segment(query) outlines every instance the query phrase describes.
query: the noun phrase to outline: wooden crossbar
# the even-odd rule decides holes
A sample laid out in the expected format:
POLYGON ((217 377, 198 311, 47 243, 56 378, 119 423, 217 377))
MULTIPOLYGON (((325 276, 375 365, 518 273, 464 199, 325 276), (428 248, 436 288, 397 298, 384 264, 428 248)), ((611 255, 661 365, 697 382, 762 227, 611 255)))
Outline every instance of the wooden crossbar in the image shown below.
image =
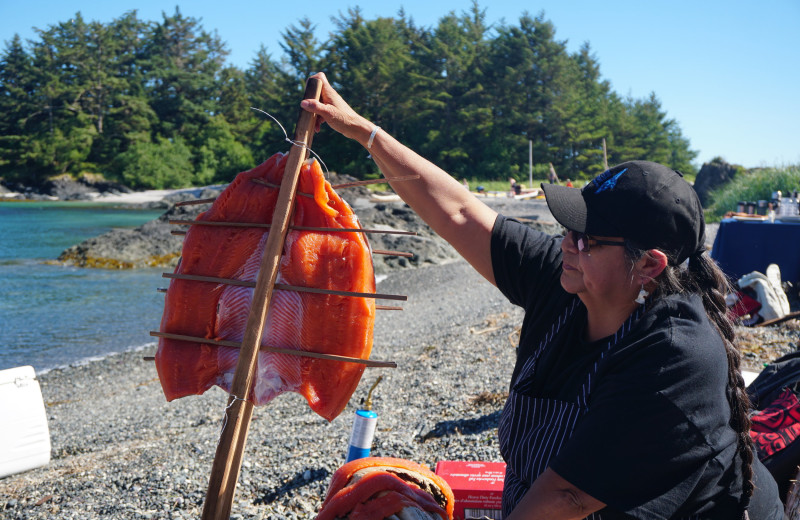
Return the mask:
MULTIPOLYGON (((404 307, 394 306, 376 305, 374 309, 379 310, 402 311, 404 307)), ((163 293, 167 293, 169 289, 165 288, 156 288, 157 292, 163 293)))
MULTIPOLYGON (((372 249, 372 254, 410 258, 414 258, 414 253, 400 251, 388 250, 384 250, 372 249)), ((185 231, 177 230, 173 230, 169 233, 175 236, 184 236, 188 233, 185 231)))
MULTIPOLYGON (((303 231, 328 232, 347 232, 371 234, 391 234, 416 236, 418 233, 411 231, 357 228, 341 228, 319 227, 297 226, 290 226, 289 229, 303 231)), ((224 227, 261 228, 269 229, 272 224, 258 223, 248 223, 232 222, 210 221, 196 220, 174 219, 167 222, 172 225, 196 225, 201 226, 224 227)))
MULTIPOLYGON (((389 179, 383 178, 378 179, 372 179, 348 182, 335 185, 331 185, 333 189, 338 189, 376 184, 388 183, 389 179)), ((205 199, 197 199, 177 202, 173 205, 178 206, 196 205, 215 202, 216 198, 209 198, 205 199)), ((391 182, 396 182, 419 179, 420 175, 409 175, 391 179, 391 182)), ((254 182, 260 183, 269 187, 278 187, 280 186, 265 182, 267 181, 254 180, 254 182)), ((303 195, 310 196, 310 194, 301 194, 303 195)))
MULTIPOLYGON (((323 359, 332 361, 362 364, 368 367, 391 368, 396 368, 396 363, 389 361, 381 361, 329 354, 307 351, 261 345, 258 350, 272 352, 296 356, 323 359)), ((221 340, 169 333, 154 331, 150 331, 150 336, 181 341, 207 344, 237 348, 241 348, 241 343, 227 340, 221 340)))
MULTIPOLYGON (((407 296, 403 295, 341 291, 308 287, 296 286, 274 283, 274 289, 291 291, 343 296, 407 301, 407 296)), ((242 280, 177 273, 162 273, 162 277, 166 278, 187 280, 192 281, 205 282, 246 287, 256 287, 256 282, 242 280)))

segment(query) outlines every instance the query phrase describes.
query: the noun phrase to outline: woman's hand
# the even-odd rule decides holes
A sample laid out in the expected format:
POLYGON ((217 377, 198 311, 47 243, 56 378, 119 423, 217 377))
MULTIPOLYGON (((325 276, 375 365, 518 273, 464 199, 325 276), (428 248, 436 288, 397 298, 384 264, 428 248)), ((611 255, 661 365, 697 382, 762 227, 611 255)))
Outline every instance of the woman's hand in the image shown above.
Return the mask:
POLYGON ((322 123, 326 122, 331 128, 347 137, 358 141, 364 146, 374 125, 369 121, 355 112, 344 100, 329 83, 324 73, 320 72, 310 77, 318 79, 322 82, 322 88, 320 100, 306 99, 301 102, 302 108, 317 115, 316 130, 318 132, 322 123))
POLYGON ((366 148, 371 134, 373 138, 369 152, 372 158, 398 195, 437 233, 455 247, 487 280, 494 283, 491 261, 490 243, 491 231, 497 214, 479 200, 448 174, 399 142, 383 130, 373 134, 374 124, 354 111, 330 85, 323 72, 311 76, 322 81, 320 100, 304 100, 300 103, 302 108, 317 115, 317 128, 324 121, 336 131, 349 138, 354 139, 366 148), (400 177, 406 177, 405 181, 392 181, 400 177), (407 180, 408 176, 418 176, 413 180, 407 180))
POLYGON ((548 467, 535 481, 506 520, 576 520, 583 519, 592 513, 604 508, 605 504, 589 495, 570 483, 548 467))

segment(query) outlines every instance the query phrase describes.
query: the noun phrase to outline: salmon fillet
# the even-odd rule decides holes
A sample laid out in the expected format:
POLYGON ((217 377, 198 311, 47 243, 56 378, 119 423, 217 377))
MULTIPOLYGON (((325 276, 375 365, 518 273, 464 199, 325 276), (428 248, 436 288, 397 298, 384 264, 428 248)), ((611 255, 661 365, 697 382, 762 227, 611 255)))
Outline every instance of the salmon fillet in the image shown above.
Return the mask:
MULTIPOLYGON (((260 344, 267 346, 341 355, 367 359, 372 349, 375 299, 274 290, 260 344)), ((276 283, 341 291, 375 293, 375 280, 370 247, 363 233, 345 232, 314 232, 289 229, 285 243, 276 283)), ((283 392, 297 392, 304 396, 313 410, 330 422, 343 410, 357 386, 364 369, 363 365, 262 351, 258 353, 256 373, 250 399, 257 405, 265 404, 283 392)), ((160 332, 221 340, 242 342, 253 293, 252 288, 206 282, 173 279, 168 287, 160 332)), ((265 228, 216 227, 196 225, 190 228, 184 240, 181 259, 175 273, 252 281, 256 281, 268 234, 265 228)), ((240 349, 161 338, 156 355, 157 370, 167 400, 202 393, 214 385, 230 391, 240 349)), ((279 189, 252 182, 255 178, 280 186, 288 155, 276 154, 254 169, 240 173, 198 220, 271 224, 279 189)), ((336 193, 325 179, 318 163, 312 160, 302 166, 291 226, 358 229, 360 223, 350 207, 336 193)))

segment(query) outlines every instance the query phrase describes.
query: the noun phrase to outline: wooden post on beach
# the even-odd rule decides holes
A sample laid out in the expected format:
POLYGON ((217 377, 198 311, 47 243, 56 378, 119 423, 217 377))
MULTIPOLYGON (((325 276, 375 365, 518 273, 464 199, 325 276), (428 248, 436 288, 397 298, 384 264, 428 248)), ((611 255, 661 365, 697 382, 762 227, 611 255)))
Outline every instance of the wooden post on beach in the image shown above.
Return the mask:
POLYGON ((534 187, 533 182, 533 163, 532 161, 533 157, 532 144, 532 140, 529 140, 529 184, 528 188, 531 189, 535 188, 534 187))
MULTIPOLYGON (((202 516, 202 520, 221 520, 230 518, 231 506, 240 471, 244 448, 254 405, 248 400, 252 387, 257 356, 265 321, 278 272, 280 259, 293 210, 300 170, 308 154, 307 148, 312 144, 316 115, 301 109, 294 135, 295 144, 290 149, 265 249, 256 283, 228 403, 225 412, 225 418, 212 469, 202 516)), ((319 99, 322 85, 320 81, 312 78, 307 81, 304 99, 319 99)))

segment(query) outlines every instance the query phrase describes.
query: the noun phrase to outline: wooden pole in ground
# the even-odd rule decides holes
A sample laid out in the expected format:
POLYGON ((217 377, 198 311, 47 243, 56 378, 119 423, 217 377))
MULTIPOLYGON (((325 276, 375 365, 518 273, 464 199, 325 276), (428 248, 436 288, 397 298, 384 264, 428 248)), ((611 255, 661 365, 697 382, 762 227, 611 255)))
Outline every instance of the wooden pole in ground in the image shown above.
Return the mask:
POLYGON ((604 171, 609 169, 609 165, 608 167, 607 150, 606 139, 604 138, 602 139, 603 149, 603 157, 604 171))
POLYGON ((532 140, 529 140, 529 184, 528 188, 531 189, 535 188, 534 187, 533 182, 533 164, 532 160, 533 156, 532 147, 532 140))
MULTIPOLYGON (((308 154, 307 148, 294 144, 290 149, 273 216, 272 225, 267 241, 259 272, 231 389, 231 393, 225 412, 224 423, 212 468, 202 516, 202 520, 221 520, 230 518, 231 506, 240 471, 243 453, 254 405, 248 400, 252 388, 257 357, 265 320, 278 272, 280 259, 293 210, 300 170, 308 154)), ((301 109, 294 136, 295 143, 310 147, 315 127, 315 115, 301 109)), ((319 99, 322 85, 320 81, 312 78, 307 81, 304 99, 319 99)))

